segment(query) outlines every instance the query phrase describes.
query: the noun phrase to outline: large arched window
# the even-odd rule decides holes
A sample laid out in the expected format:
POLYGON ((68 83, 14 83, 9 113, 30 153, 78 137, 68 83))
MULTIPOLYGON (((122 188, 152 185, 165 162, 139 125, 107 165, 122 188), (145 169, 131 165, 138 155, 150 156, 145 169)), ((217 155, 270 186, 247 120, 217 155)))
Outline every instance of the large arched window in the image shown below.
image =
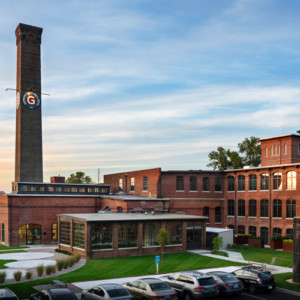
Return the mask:
POLYGON ((245 191, 245 176, 243 175, 239 175, 238 178, 238 191, 245 191))
POLYGON ((296 200, 290 199, 289 198, 286 202, 286 218, 294 218, 296 215, 296 200))
POLYGON ((183 191, 184 189, 184 177, 182 176, 176 176, 176 190, 179 191, 183 191))
POLYGON ((261 174, 260 177, 260 189, 263 190, 268 190, 269 188, 269 174, 265 173, 263 174, 261 174))
POLYGON ((273 174, 273 190, 281 190, 282 188, 282 174, 278 172, 277 172, 273 174))
POLYGON ((239 199, 238 202, 238 216, 245 216, 245 200, 239 199))
POLYGON ((279 199, 274 199, 273 202, 273 217, 280 217, 281 219, 282 215, 282 201, 279 199))
POLYGON ((228 205, 228 216, 232 216, 236 215, 233 213, 235 212, 234 205, 234 200, 230 199, 229 199, 227 203, 228 205))
POLYGON ((250 200, 249 201, 249 217, 256 217, 256 209, 257 205, 256 204, 256 200, 252 199, 250 200))
POLYGON ((197 177, 195 176, 191 176, 190 179, 190 191, 197 191, 197 177))
POLYGON ((268 217, 269 215, 269 201, 266 199, 262 199, 260 202, 260 216, 263 217, 268 217))
POLYGON ((296 189, 296 172, 294 171, 290 171, 292 172, 287 172, 287 189, 296 189))
POLYGON ((249 234, 252 236, 256 236, 257 232, 256 234, 257 230, 255 226, 249 226, 249 234))
POLYGON ((249 177, 249 190, 254 191, 252 190, 257 190, 257 176, 254 174, 250 174, 249 177))
POLYGON ((227 181, 227 188, 228 192, 233 191, 234 191, 235 187, 234 186, 234 176, 228 176, 227 181))

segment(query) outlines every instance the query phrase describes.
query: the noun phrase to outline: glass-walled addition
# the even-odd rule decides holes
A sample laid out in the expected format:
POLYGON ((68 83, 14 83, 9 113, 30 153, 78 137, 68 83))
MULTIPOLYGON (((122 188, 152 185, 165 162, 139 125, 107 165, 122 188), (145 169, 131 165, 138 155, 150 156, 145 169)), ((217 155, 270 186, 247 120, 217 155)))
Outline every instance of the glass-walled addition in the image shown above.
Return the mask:
POLYGON ((161 227, 161 223, 159 222, 148 222, 143 224, 143 247, 153 246, 157 246, 159 245, 158 241, 158 237, 159 231, 161 227))
POLYGON ((85 249, 85 224, 81 223, 73 223, 73 246, 79 248, 85 249))
POLYGON ((137 242, 138 230, 138 223, 136 222, 129 222, 127 223, 120 223, 118 227, 118 248, 127 248, 136 247, 138 246, 137 242))
POLYGON ((111 249, 113 248, 113 225, 110 223, 99 223, 91 226, 91 246, 92 250, 111 249))
POLYGON ((60 222, 60 243, 66 245, 70 245, 70 233, 71 235, 70 228, 70 222, 60 222))
POLYGON ((183 244, 182 243, 182 222, 180 221, 178 222, 168 222, 166 228, 168 236, 168 240, 167 245, 183 244))
POLYGON ((33 245, 37 244, 41 244, 41 225, 37 224, 26 224, 24 225, 23 225, 18 228, 19 244, 33 245))

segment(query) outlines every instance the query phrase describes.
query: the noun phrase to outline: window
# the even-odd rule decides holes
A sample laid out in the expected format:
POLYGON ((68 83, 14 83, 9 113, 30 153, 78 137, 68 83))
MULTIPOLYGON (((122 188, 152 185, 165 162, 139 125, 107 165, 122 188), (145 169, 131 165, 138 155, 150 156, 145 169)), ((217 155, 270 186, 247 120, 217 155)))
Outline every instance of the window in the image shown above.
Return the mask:
POLYGON ((245 200, 240 199, 239 201, 238 199, 238 216, 245 216, 245 200))
POLYGON ((286 155, 287 153, 287 144, 285 142, 284 147, 284 153, 282 154, 286 155))
POLYGON ((123 180, 121 177, 119 180, 119 191, 123 191, 123 180))
POLYGON ((143 191, 147 191, 148 189, 148 178, 149 177, 145 176, 143 178, 143 191))
POLYGON ((288 238, 289 239, 293 239, 293 228, 289 228, 287 229, 286 230, 286 235, 288 238))
POLYGON ((151 222, 153 223, 148 222, 143 224, 143 246, 146 247, 151 246, 155 246, 159 245, 157 239, 158 234, 161 227, 161 226, 160 222, 151 222))
POLYGON ((70 222, 60 222, 60 242, 61 244, 70 245, 70 222))
POLYGON ((263 239, 264 240, 264 244, 268 244, 268 241, 269 231, 267 227, 261 227, 260 230, 260 235, 263 239))
POLYGON ((5 225, 6 224, 2 223, 2 234, 1 241, 4 242, 5 242, 5 225))
POLYGON ((298 155, 300 155, 300 144, 298 144, 298 155))
POLYGON ((260 177, 260 189, 263 190, 268 190, 269 188, 269 174, 265 173, 263 174, 261 174, 260 177))
POLYGON ((250 176, 249 174, 249 190, 257 190, 257 176, 255 174, 251 174, 250 176))
POLYGON ((265 156, 268 157, 268 147, 265 147, 265 156))
POLYGON ((265 199, 263 199, 262 201, 261 199, 260 205, 260 209, 261 211, 260 216, 263 217, 268 217, 269 215, 269 200, 265 199))
POLYGON ((274 229, 273 227, 273 236, 278 235, 280 235, 281 237, 282 233, 282 229, 280 228, 275 227, 274 229))
POLYGON ((273 154, 275 157, 276 153, 276 145, 274 145, 273 150, 273 154))
POLYGON ((208 217, 208 224, 210 222, 209 217, 209 207, 204 207, 203 210, 203 216, 208 217))
POLYGON ((238 191, 245 191, 245 176, 243 175, 239 175, 238 178, 238 191))
POLYGON ((197 191, 197 177, 195 176, 191 176, 190 179, 190 191, 197 191))
POLYGON ((238 234, 245 234, 245 226, 241 225, 239 225, 238 228, 238 234))
POLYGON ((203 191, 210 191, 210 178, 208 177, 204 177, 203 180, 203 191))
POLYGON ((256 236, 256 231, 257 231, 255 226, 249 226, 249 234, 252 236, 256 236))
POLYGON ((230 224, 226 227, 229 229, 234 229, 234 225, 230 224))
POLYGON ((234 191, 234 177, 232 176, 228 176, 227 181, 227 190, 230 191, 234 191))
POLYGON ((216 207, 215 210, 215 223, 220 223, 222 222, 221 218, 222 220, 221 215, 221 207, 216 207))
POLYGON ((130 179, 130 190, 132 193, 135 189, 135 179, 136 178, 132 177, 130 179))
POLYGON ((296 215, 296 200, 290 199, 288 199, 286 203, 286 218, 294 218, 296 215))
POLYGON ((276 173, 274 173, 273 176, 273 190, 281 190, 282 188, 282 174, 278 172, 276 173))
POLYGON ((270 149, 270 154, 272 157, 273 153, 273 146, 271 146, 270 149))
POLYGON ((176 221, 178 222, 167 222, 167 228, 168 240, 167 244, 170 245, 182 244, 182 222, 180 221, 176 221))
POLYGON ((183 191, 184 189, 184 177, 182 176, 176 176, 176 190, 179 191, 183 191))
POLYGON ((256 204, 256 200, 252 199, 249 201, 249 217, 252 216, 252 217, 256 217, 256 209, 257 205, 256 204))
POLYGON ((280 146, 279 144, 277 147, 277 154, 280 155, 281 151, 280 146))
POLYGON ((113 248, 112 237, 112 224, 108 223, 97 223, 91 226, 91 246, 92 250, 105 249, 111 249, 113 248))
POLYGON ((282 201, 279 199, 274 199, 273 202, 273 217, 277 217, 281 218, 282 216, 282 201))
POLYGON ((234 212, 235 211, 234 206, 234 200, 230 199, 227 203, 228 203, 228 216, 233 216, 235 215, 234 212))
POLYGON ((54 241, 52 242, 56 241, 57 243, 58 237, 58 225, 57 223, 53 223, 52 225, 51 223, 51 241, 54 241))
POLYGON ((125 223, 119 223, 118 230, 118 248, 122 248, 137 247, 137 240, 138 224, 135 222, 127 222, 125 223))
POLYGON ((74 221, 73 226, 73 246, 79 248, 85 249, 85 224, 81 223, 75 223, 74 221))
POLYGON ((296 172, 294 171, 290 171, 292 172, 287 172, 287 189, 296 189, 296 172))
POLYGON ((123 213, 123 208, 119 206, 117 208, 117 212, 119 213, 123 213))
POLYGON ((222 191, 222 178, 220 177, 216 177, 215 180, 215 191, 217 192, 222 191))

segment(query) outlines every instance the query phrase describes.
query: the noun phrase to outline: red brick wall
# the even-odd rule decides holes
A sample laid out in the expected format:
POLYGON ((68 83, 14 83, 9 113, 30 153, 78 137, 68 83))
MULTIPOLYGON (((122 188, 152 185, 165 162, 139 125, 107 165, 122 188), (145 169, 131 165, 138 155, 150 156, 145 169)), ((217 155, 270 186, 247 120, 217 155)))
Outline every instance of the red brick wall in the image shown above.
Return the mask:
POLYGON ((105 175, 104 176, 104 183, 109 185, 112 193, 119 193, 119 179, 122 178, 123 182, 123 192, 127 194, 146 196, 156 197, 160 197, 160 178, 161 168, 156 168, 154 169, 142 170, 105 175), (144 175, 148 177, 148 190, 144 191, 143 188, 143 179, 144 175), (131 177, 134 177, 135 182, 135 186, 134 191, 130 191, 130 183, 131 177))
POLYGON ((7 244, 9 233, 9 225, 8 202, 8 197, 5 195, 1 196, 0 197, 0 243, 3 244, 7 244), (4 242, 2 242, 2 224, 4 224, 5 231, 4 242))

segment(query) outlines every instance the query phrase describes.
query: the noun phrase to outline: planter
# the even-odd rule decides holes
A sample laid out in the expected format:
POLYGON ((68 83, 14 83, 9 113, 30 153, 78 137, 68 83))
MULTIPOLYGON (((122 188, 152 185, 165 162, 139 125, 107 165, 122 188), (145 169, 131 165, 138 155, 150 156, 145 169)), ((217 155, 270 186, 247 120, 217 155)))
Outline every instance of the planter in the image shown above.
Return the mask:
POLYGON ((264 240, 262 239, 253 239, 249 238, 248 246, 250 247, 263 248, 264 248, 264 240))
POLYGON ((282 247, 283 251, 289 252, 293 252, 293 243, 288 243, 290 244, 283 243, 283 249, 282 247))
POLYGON ((234 244, 248 244, 248 241, 249 237, 247 236, 234 236, 234 244))
POLYGON ((283 244, 282 240, 276 240, 272 241, 271 239, 270 245, 271 249, 282 249, 283 245, 283 244))

